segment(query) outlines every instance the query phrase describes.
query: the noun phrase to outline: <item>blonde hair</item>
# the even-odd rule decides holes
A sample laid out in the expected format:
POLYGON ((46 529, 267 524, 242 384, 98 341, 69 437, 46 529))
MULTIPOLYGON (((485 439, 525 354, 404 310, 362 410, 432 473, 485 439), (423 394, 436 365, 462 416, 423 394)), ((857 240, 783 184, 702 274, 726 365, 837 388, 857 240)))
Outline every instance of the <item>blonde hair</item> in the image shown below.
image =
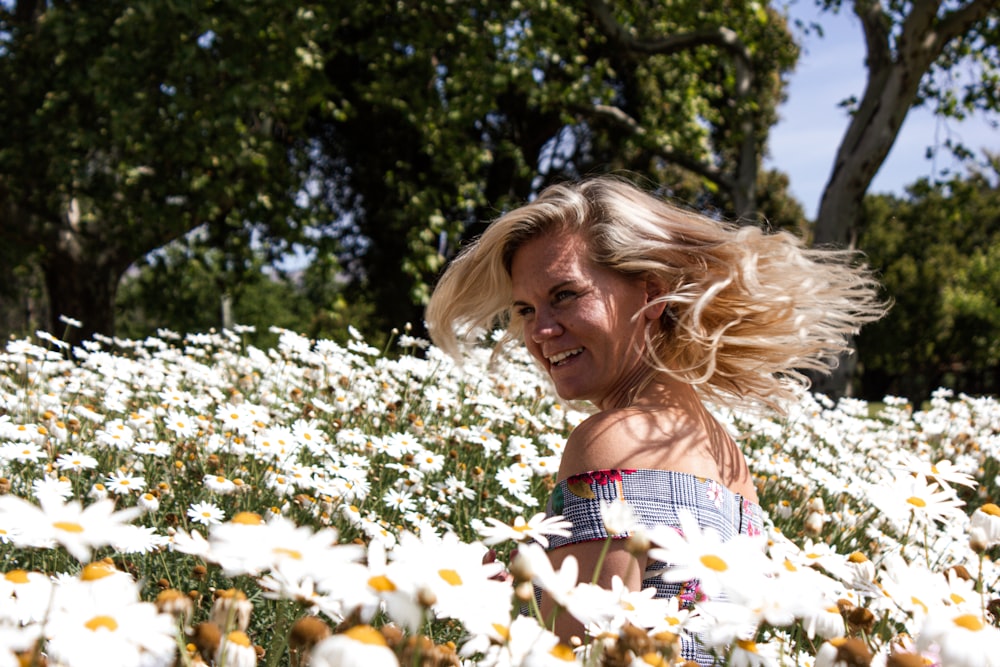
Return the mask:
POLYGON ((425 317, 434 343, 452 356, 461 356, 462 345, 497 327, 507 329, 493 350, 495 354, 522 336, 517 318, 511 319, 511 262, 516 251, 529 240, 554 233, 581 234, 594 262, 627 276, 646 277, 662 285, 665 293, 653 302, 666 304, 660 327, 647 332, 646 357, 651 367, 692 385, 706 397, 725 406, 753 398, 780 410, 780 400, 791 396, 791 384, 809 385, 803 370, 827 372, 837 364, 837 356, 850 349, 850 338, 862 324, 881 318, 887 307, 877 296, 878 284, 852 251, 807 248, 799 238, 787 232, 767 233, 754 226, 737 226, 673 206, 618 178, 602 177, 548 187, 535 200, 500 217, 450 263, 432 295, 425 317))

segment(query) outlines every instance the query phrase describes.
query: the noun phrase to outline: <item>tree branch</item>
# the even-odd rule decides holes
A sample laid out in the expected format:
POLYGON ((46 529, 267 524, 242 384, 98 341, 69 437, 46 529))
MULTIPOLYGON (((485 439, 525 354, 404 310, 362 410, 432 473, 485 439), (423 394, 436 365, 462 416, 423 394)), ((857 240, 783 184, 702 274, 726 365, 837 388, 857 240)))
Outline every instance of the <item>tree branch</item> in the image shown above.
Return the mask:
POLYGON ((938 25, 937 33, 942 44, 957 38, 966 33, 972 25, 986 18, 991 9, 996 9, 996 0, 976 0, 963 7, 947 12, 938 25))
MULTIPOLYGON (((650 150, 664 159, 698 175, 725 188, 730 188, 734 186, 733 181, 720 169, 711 163, 694 160, 684 154, 658 146, 651 146, 650 150)), ((576 109, 582 114, 593 118, 597 118, 609 121, 639 137, 648 137, 647 131, 633 118, 618 107, 606 105, 596 105, 592 107, 581 107, 576 109)))
POLYGON ((706 28, 650 40, 637 39, 614 19, 610 6, 603 0, 587 0, 588 7, 598 22, 603 33, 614 43, 626 50, 649 55, 678 53, 698 46, 707 45, 716 46, 728 52, 733 57, 737 70, 737 95, 741 97, 749 92, 752 70, 750 55, 746 47, 735 31, 723 26, 706 28))
MULTIPOLYGON (((738 102, 746 99, 750 92, 753 78, 753 71, 749 51, 735 31, 723 26, 711 27, 649 40, 636 38, 615 20, 611 8, 605 0, 587 0, 587 5, 606 37, 614 44, 627 51, 649 55, 678 53, 699 46, 716 46, 731 56, 735 72, 735 86, 734 97, 738 102)), ((730 193, 738 216, 747 217, 754 212, 755 204, 758 158, 754 136, 754 122, 752 116, 744 115, 739 129, 744 135, 737 150, 738 155, 732 175, 712 164, 696 160, 661 147, 654 147, 655 152, 663 158, 711 181, 730 193)), ((645 133, 638 122, 619 109, 612 107, 597 107, 591 110, 594 114, 610 119, 640 136, 645 133)))
POLYGON ((884 71, 892 63, 892 55, 889 40, 889 20, 879 0, 872 2, 855 2, 853 8, 861 22, 865 39, 867 55, 866 66, 870 73, 884 71))

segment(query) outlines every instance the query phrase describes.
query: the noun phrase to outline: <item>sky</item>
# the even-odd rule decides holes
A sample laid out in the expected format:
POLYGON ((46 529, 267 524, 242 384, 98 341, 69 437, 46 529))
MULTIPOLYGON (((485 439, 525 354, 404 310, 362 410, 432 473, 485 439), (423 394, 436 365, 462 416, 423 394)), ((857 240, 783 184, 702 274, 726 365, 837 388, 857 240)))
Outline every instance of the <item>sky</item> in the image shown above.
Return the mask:
MULTIPOLYGON (((862 96, 866 76, 863 63, 865 51, 860 23, 852 13, 842 11, 839 15, 819 14, 811 0, 799 0, 789 8, 791 16, 816 21, 824 25, 824 35, 798 36, 802 51, 798 65, 789 78, 788 99, 778 110, 783 119, 771 129, 766 167, 779 169, 789 174, 791 194, 803 204, 808 218, 814 219, 824 186, 832 169, 834 156, 847 125, 847 113, 836 105, 851 95, 862 96)), ((910 111, 892 150, 876 176, 868 193, 890 193, 903 195, 905 186, 922 177, 932 177, 943 170, 963 171, 943 148, 933 162, 925 157, 926 147, 943 143, 946 137, 961 141, 976 152, 984 148, 1000 153, 1000 129, 992 128, 982 116, 960 123, 938 119, 927 109, 916 108, 910 111)))

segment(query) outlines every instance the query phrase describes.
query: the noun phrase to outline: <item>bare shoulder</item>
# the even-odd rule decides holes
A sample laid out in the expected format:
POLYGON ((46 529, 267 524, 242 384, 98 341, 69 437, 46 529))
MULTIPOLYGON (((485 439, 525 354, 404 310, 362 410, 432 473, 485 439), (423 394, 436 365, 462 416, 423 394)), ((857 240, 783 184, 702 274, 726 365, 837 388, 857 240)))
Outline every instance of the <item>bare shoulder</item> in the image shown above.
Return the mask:
POLYGON ((679 437, 690 433, 690 428, 685 427, 683 415, 674 415, 637 408, 624 408, 603 411, 590 417, 576 427, 568 439, 560 470, 560 478, 591 470, 624 468, 661 467, 655 463, 663 460, 664 453, 679 437))
POLYGON ((631 407, 604 411, 590 417, 576 427, 569 437, 559 470, 559 479, 588 471, 608 469, 656 469, 683 472, 718 481, 732 490, 756 501, 756 494, 746 462, 738 447, 724 427, 705 413, 679 409, 662 408, 654 409, 631 407))

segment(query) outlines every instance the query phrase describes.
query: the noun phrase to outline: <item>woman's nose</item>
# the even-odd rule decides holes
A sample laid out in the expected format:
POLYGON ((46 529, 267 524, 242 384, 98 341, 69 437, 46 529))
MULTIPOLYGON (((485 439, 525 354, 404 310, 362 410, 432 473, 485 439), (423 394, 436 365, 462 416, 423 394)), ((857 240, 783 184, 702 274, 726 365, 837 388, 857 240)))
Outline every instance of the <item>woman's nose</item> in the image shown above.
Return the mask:
POLYGON ((534 342, 538 343, 550 338, 557 336, 562 333, 563 329, 551 312, 538 310, 531 325, 531 337, 534 342))

